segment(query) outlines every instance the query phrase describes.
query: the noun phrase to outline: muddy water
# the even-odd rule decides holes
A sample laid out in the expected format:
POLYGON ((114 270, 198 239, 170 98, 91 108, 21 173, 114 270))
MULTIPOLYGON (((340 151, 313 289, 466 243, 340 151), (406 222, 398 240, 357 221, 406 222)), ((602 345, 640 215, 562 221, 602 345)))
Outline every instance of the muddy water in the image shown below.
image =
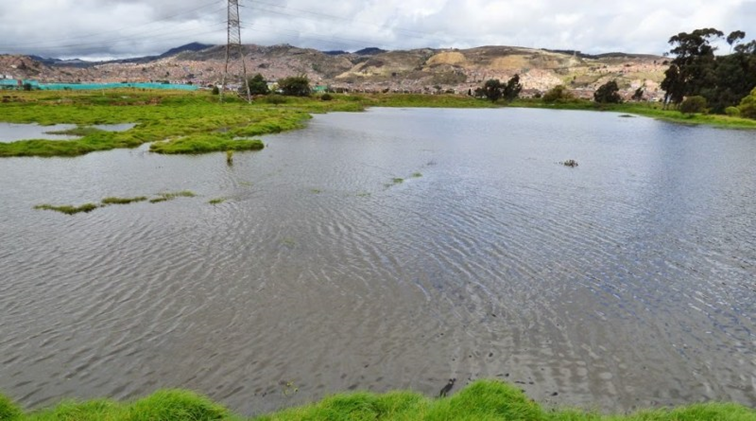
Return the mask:
POLYGON ((529 110, 427 110, 375 109, 365 113, 317 115, 307 129, 265 138, 268 148, 259 153, 237 153, 229 167, 224 153, 185 158, 156 156, 142 149, 104 152, 73 159, 3 159, 0 168, 0 390, 32 408, 51 404, 62 397, 131 399, 163 387, 184 387, 205 393, 243 414, 254 414, 303 403, 336 391, 408 388, 435 396, 448 379, 500 378, 515 383, 541 403, 616 410, 718 399, 756 405, 756 165, 756 139, 753 133, 677 126, 642 118, 624 119, 615 114, 529 110), (31 209, 36 204, 81 204, 112 196, 148 195, 190 189, 200 196, 162 203, 113 206, 74 216, 31 209), (569 158, 580 162, 574 169, 556 164, 569 158), (227 198, 221 205, 208 204, 214 198, 227 198))

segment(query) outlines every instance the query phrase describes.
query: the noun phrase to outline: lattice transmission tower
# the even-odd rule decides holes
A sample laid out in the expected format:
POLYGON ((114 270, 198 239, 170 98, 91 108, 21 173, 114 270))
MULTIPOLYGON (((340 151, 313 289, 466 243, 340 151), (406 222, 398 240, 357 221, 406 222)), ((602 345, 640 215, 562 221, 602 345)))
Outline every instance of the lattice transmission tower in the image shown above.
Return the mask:
POLYGON ((221 102, 227 85, 230 80, 240 80, 240 86, 246 87, 247 102, 251 102, 251 94, 247 78, 247 74, 244 51, 241 39, 241 29, 239 7, 240 0, 228 0, 228 18, 227 22, 228 30, 228 38, 226 48, 226 54, 225 67, 221 85, 220 96, 221 102), (232 70, 232 63, 237 60, 241 62, 241 75, 235 74, 232 70))

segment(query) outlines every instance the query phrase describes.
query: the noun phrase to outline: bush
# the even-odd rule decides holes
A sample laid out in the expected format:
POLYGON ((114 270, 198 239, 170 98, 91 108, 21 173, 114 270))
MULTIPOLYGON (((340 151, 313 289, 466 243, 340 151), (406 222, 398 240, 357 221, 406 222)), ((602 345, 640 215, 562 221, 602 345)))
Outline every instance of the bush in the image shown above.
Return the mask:
POLYGON ((322 101, 331 101, 333 98, 333 96, 328 93, 326 93, 322 95, 321 98, 322 101))
POLYGON ((567 90, 567 88, 563 85, 558 85, 548 91, 544 94, 542 98, 543 102, 548 103, 561 103, 574 101, 575 98, 573 94, 567 90))
POLYGON ((278 105, 283 104, 287 102, 286 98, 282 96, 277 94, 273 94, 265 98, 265 102, 270 103, 268 104, 278 105))
POLYGON ((732 117, 739 117, 741 116, 741 112, 739 108, 737 107, 730 106, 725 109, 725 114, 732 117))
MULTIPOLYGON (((267 83, 262 75, 259 73, 252 77, 248 79, 248 84, 251 95, 266 95, 270 93, 267 83)), ((243 87, 240 88, 240 93, 247 94, 243 87)))
POLYGON ((309 96, 311 93, 309 79, 304 75, 285 78, 278 81, 279 87, 284 95, 293 96, 309 96))
POLYGON ((692 114, 701 113, 705 111, 707 104, 706 99, 701 96, 694 96, 686 98, 681 104, 680 107, 680 111, 685 114, 692 115, 692 114))
POLYGON ((621 97, 618 92, 619 92, 619 88, 616 81, 610 81, 599 87, 594 94, 594 98, 595 102, 600 103, 621 103, 621 97))
POLYGON ((220 90, 218 86, 213 86, 212 91, 212 95, 218 95, 220 94, 220 90))
POLYGON ((753 119, 756 119, 756 87, 751 92, 749 96, 745 97, 741 102, 739 109, 742 117, 753 119))

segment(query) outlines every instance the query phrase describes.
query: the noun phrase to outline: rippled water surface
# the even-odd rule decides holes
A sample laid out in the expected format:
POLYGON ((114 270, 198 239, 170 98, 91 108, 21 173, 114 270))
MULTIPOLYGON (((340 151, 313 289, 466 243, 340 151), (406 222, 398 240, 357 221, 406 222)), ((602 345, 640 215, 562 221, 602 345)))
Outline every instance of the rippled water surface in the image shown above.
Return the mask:
POLYGON ((717 399, 756 405, 756 133, 672 125, 644 118, 624 119, 615 114, 511 109, 489 110, 374 109, 366 113, 317 115, 305 130, 267 137, 264 152, 234 154, 234 166, 227 166, 225 154, 182 157, 157 156, 140 149, 96 153, 73 159, 2 159, 0 169, 0 389, 28 407, 48 406, 63 397, 132 399, 163 387, 183 387, 200 391, 247 415, 307 402, 337 390, 410 388, 435 396, 448 379, 501 378, 517 384, 541 403, 616 410, 717 399), (141 196, 181 190, 193 190, 199 197, 108 207, 73 216, 32 209, 40 203, 81 205, 110 196, 141 196), (569 158, 580 162, 574 169, 556 164, 569 158))

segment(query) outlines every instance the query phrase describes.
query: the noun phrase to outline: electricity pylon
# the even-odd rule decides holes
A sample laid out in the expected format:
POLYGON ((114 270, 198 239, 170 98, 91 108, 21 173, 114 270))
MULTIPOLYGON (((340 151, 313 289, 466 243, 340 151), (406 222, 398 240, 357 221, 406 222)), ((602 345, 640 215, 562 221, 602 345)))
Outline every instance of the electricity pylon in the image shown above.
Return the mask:
POLYGON ((226 47, 226 54, 225 67, 221 85, 220 96, 222 102, 227 83, 230 77, 236 76, 237 80, 239 75, 230 74, 231 62, 237 59, 241 61, 242 71, 242 77, 241 81, 242 85, 246 87, 247 101, 251 103, 251 93, 247 79, 247 74, 244 51, 241 41, 241 29, 239 9, 239 0, 228 0, 228 39, 226 47))

